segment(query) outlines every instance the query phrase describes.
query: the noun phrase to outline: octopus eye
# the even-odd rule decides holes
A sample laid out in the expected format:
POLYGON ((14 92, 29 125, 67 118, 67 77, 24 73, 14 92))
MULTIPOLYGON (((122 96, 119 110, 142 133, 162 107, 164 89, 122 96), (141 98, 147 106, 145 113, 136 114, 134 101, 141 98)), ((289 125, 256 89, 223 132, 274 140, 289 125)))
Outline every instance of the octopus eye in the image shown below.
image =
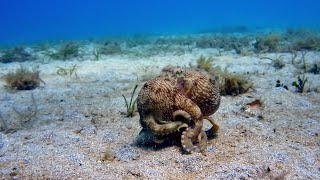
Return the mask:
POLYGON ((210 77, 209 81, 211 84, 215 84, 217 82, 211 78, 210 77))
POLYGON ((178 67, 179 68, 175 68, 174 71, 174 73, 177 75, 179 75, 183 73, 183 70, 182 69, 178 67))

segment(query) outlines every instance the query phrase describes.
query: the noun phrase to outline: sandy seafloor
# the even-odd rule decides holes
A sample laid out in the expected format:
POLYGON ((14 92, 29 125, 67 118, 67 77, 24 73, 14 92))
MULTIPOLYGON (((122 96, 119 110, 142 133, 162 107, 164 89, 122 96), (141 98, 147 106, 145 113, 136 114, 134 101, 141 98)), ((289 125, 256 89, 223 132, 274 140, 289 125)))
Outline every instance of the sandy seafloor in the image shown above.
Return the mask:
MULTIPOLYGON (((290 63, 290 54, 257 54, 248 56, 237 55, 233 52, 224 52, 219 57, 216 49, 195 49, 191 52, 181 54, 171 53, 154 55, 146 58, 128 55, 112 55, 104 56, 98 61, 91 61, 85 58, 65 61, 49 61, 43 62, 43 58, 32 62, 1 64, 0 69, 1 76, 16 69, 20 64, 26 67, 39 66, 40 76, 46 84, 36 90, 28 91, 11 92, 4 88, 4 81, 0 81, 0 113, 10 128, 18 128, 8 133, 0 132, 0 179, 195 179, 320 179, 320 111, 319 76, 307 72, 309 92, 297 93, 291 83, 302 72, 290 63), (184 154, 180 146, 174 145, 162 148, 138 147, 135 142, 140 130, 139 115, 129 118, 123 114, 126 110, 122 94, 129 98, 138 76, 139 90, 146 79, 150 79, 160 73, 161 69, 169 64, 189 67, 190 63, 195 64, 199 55, 212 56, 216 59, 215 64, 239 74, 249 74, 249 78, 254 84, 254 89, 240 96, 223 96, 220 108, 212 117, 220 124, 221 128, 216 138, 209 140, 206 155, 198 153, 184 154), (264 108, 257 111, 255 116, 250 116, 240 111, 243 105, 259 98, 264 100, 264 108), (58 76, 56 72, 58 67, 69 68, 77 64, 77 75, 58 76), (274 68, 271 60, 259 57, 275 57, 282 55, 286 66, 279 70, 274 68), (104 161, 103 156, 106 151, 114 154, 118 158, 112 161, 104 161), (289 87, 288 91, 282 88, 275 88, 277 79, 289 87), (35 116, 31 116, 35 109, 32 99, 33 94, 37 111, 35 116)), ((309 63, 319 62, 320 52, 307 52, 305 61, 309 63)))

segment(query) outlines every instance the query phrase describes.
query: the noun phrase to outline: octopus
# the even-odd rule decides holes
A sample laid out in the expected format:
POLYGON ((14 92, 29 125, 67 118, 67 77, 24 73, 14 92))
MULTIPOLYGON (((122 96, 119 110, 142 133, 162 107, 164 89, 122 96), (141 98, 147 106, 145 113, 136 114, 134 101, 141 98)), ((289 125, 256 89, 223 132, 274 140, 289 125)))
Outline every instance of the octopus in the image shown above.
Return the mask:
POLYGON ((210 116, 216 112, 220 104, 219 84, 208 74, 197 70, 168 66, 163 69, 163 74, 146 82, 138 94, 137 102, 138 110, 140 117, 140 123, 142 127, 142 131, 147 131, 153 133, 159 139, 172 136, 175 132, 179 132, 181 136, 180 140, 184 151, 188 153, 197 152, 205 152, 207 145, 207 135, 203 128, 203 120, 205 119, 209 121, 212 125, 211 129, 207 130, 212 134, 214 134, 218 131, 219 127, 210 116))

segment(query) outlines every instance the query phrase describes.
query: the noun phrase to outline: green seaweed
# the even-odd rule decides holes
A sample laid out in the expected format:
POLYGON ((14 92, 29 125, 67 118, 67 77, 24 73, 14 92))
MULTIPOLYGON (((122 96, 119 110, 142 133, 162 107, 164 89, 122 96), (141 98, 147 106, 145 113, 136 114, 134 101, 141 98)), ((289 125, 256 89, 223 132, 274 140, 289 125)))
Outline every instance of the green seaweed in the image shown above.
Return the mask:
POLYGON ((94 49, 92 53, 93 57, 91 60, 94 61, 99 61, 101 56, 102 50, 101 48, 98 48, 94 49))
POLYGON ((129 103, 127 99, 122 93, 122 95, 125 101, 126 109, 127 109, 126 112, 126 116, 129 117, 133 117, 136 113, 135 114, 136 110, 136 105, 137 99, 133 100, 134 99, 134 95, 136 90, 138 86, 139 85, 135 85, 135 86, 131 94, 131 98, 129 103))
POLYGON ((78 65, 74 65, 70 68, 68 68, 56 67, 58 68, 57 73, 58 75, 63 76, 69 75, 72 76, 70 75, 75 74, 76 77, 77 75, 76 71, 79 66, 78 65))
POLYGON ((296 91, 300 93, 303 93, 304 91, 305 85, 308 80, 308 78, 303 75, 301 79, 299 75, 297 79, 297 81, 292 82, 292 86, 296 87, 296 91))

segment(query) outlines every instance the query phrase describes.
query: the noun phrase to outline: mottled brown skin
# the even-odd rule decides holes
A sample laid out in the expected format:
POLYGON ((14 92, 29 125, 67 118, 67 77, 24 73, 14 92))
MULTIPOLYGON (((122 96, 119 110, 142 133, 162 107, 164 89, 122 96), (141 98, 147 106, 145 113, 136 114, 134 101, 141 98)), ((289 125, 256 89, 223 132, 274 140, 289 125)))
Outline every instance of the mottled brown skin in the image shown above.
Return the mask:
POLYGON ((211 122, 213 126, 211 129, 213 133, 216 133, 219 127, 209 116, 213 114, 218 109, 220 102, 220 96, 218 86, 214 80, 206 73, 188 69, 184 69, 172 67, 166 67, 163 71, 164 73, 158 77, 150 80, 143 86, 138 96, 137 103, 140 116, 140 122, 143 128, 152 132, 157 135, 168 135, 182 128, 185 128, 182 133, 181 138, 181 143, 185 151, 189 153, 203 151, 206 149, 207 141, 206 133, 202 130, 203 124, 203 119, 207 119, 211 122))

